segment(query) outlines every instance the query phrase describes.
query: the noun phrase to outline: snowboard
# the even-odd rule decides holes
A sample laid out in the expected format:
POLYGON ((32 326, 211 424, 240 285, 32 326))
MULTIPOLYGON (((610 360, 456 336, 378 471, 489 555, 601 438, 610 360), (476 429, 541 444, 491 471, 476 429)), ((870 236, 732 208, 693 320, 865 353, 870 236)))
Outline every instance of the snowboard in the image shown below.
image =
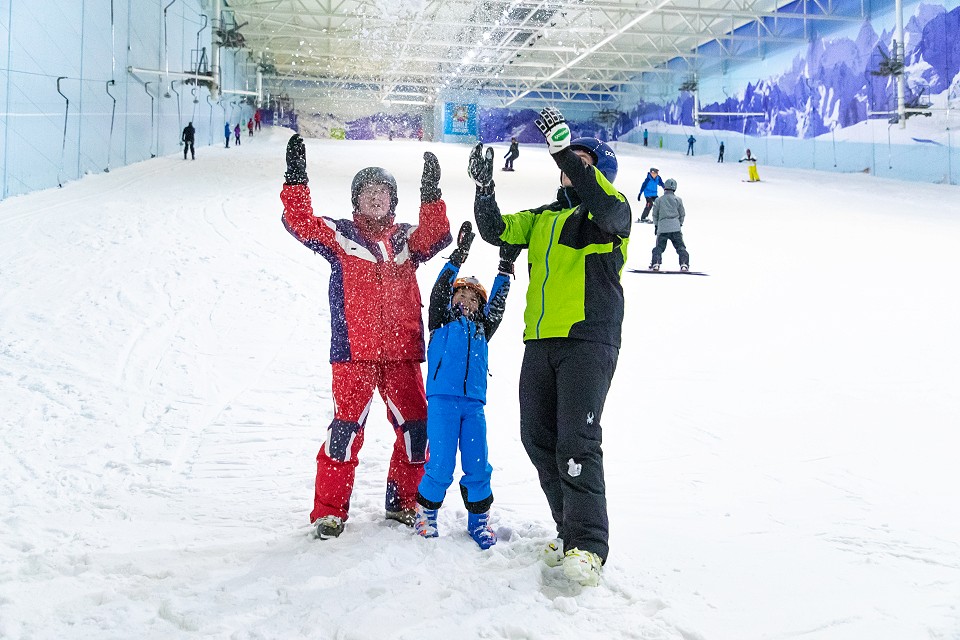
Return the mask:
POLYGON ((707 276, 710 275, 704 272, 692 271, 668 270, 660 270, 656 271, 652 270, 628 269, 628 271, 636 273, 663 274, 681 274, 688 275, 707 276))

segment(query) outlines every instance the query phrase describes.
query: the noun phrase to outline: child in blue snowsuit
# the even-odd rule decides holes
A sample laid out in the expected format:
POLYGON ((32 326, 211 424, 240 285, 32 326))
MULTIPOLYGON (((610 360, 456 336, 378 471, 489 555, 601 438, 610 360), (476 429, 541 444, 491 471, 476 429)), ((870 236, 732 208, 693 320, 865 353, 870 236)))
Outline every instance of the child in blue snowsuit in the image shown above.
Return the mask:
POLYGON ((652 167, 649 171, 641 186, 637 199, 641 202, 641 198, 645 198, 646 204, 641 216, 637 221, 643 223, 650 222, 648 216, 659 194, 658 187, 663 187, 663 181, 657 168, 652 167))
POLYGON ((492 468, 488 461, 484 407, 486 399, 488 343, 502 320, 514 262, 520 251, 519 247, 507 246, 501 249, 500 273, 496 276, 489 296, 475 277, 458 278, 459 268, 465 260, 474 236, 470 222, 465 222, 458 235, 458 246, 440 273, 431 294, 428 321, 430 336, 427 356, 428 368, 426 395, 428 400, 427 433, 430 453, 418 491, 415 530, 418 535, 429 538, 438 537, 437 520, 438 510, 452 481, 459 446, 463 476, 460 481, 460 490, 468 515, 467 531, 483 550, 496 544, 496 535, 487 522, 493 498, 490 484, 492 468))

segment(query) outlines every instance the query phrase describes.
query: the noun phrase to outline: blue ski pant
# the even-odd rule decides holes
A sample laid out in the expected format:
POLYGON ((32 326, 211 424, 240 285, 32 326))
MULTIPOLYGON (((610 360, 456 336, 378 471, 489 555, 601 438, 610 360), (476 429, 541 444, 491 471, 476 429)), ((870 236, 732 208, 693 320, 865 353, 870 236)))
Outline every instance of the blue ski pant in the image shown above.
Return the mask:
POLYGON ((441 506, 447 490, 452 483, 458 448, 463 474, 460 483, 460 490, 467 510, 472 513, 484 513, 488 511, 493 500, 490 483, 492 468, 488 460, 484 406, 481 401, 461 396, 443 395, 432 395, 428 397, 427 418, 427 429, 429 456, 418 491, 418 502, 426 508, 435 509, 441 506))

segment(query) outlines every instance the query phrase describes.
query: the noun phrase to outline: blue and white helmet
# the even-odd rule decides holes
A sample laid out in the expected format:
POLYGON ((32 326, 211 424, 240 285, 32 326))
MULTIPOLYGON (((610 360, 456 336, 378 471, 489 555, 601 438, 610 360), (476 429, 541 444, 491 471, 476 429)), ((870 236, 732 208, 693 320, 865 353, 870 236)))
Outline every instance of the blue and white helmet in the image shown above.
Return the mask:
POLYGON ((570 144, 570 149, 580 149, 589 153, 594 159, 597 170, 606 177, 610 183, 614 183, 618 170, 618 162, 614 151, 608 144, 596 138, 590 137, 583 137, 572 140, 570 144))

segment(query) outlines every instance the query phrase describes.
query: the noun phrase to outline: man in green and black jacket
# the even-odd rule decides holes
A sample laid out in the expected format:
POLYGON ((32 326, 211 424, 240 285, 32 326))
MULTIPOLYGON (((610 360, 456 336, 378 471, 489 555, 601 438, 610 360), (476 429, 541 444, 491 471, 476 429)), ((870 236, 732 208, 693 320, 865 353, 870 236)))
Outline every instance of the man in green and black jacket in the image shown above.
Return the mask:
POLYGON ((536 468, 561 540, 549 545, 544 560, 553 567, 562 563, 566 576, 585 585, 596 585, 608 553, 608 526, 602 458, 600 417, 618 359, 625 300, 620 282, 632 220, 628 200, 612 186, 619 166, 614 152, 607 144, 591 137, 571 140, 570 129, 560 111, 544 108, 536 122, 561 173, 561 186, 553 203, 509 215, 502 215, 496 202, 492 177, 493 151, 478 144, 471 154, 469 172, 477 184, 475 219, 482 238, 506 251, 509 246, 527 247, 530 282, 526 297, 524 340, 526 344, 520 379, 521 441, 536 468))

